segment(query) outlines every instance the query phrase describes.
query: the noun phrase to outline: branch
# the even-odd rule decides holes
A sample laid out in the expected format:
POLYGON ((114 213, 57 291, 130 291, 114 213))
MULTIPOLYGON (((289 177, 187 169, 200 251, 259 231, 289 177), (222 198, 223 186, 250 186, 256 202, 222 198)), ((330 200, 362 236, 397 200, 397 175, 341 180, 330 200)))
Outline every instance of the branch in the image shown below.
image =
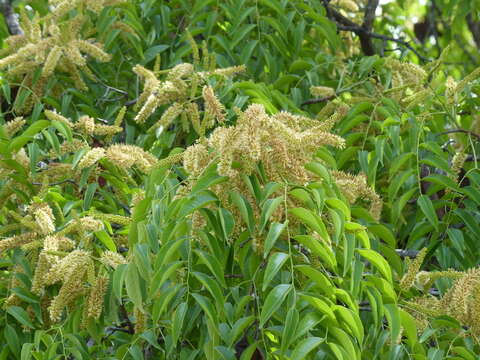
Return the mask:
POLYGON ((477 161, 476 162, 480 161, 480 157, 476 157, 471 154, 469 154, 465 160, 467 162, 477 161))
MULTIPOLYGON (((468 56, 470 60, 473 64, 477 65, 478 63, 476 59, 467 49, 462 39, 457 35, 456 36, 455 34, 454 39, 458 45, 467 56, 468 56)), ((442 17, 442 12, 441 10, 436 3, 435 0, 432 0, 431 5, 433 12, 437 12, 440 21, 445 29, 449 28, 450 26, 442 17)), ((470 29, 470 24, 468 24, 469 28, 472 33, 473 38, 474 36, 474 41, 476 42, 475 36, 474 33, 475 29, 470 29)), ((469 18, 467 14, 467 23, 469 22, 469 18)), ((474 26, 474 24, 471 25, 474 26)))
POLYGON ((448 130, 437 134, 438 136, 453 133, 462 133, 467 134, 476 138, 478 142, 479 140, 480 142, 480 135, 468 130, 462 129, 451 129, 453 130, 448 130))
POLYGON ((337 29, 343 31, 349 31, 355 33, 360 39, 362 50, 365 55, 369 56, 377 54, 371 41, 372 38, 380 39, 384 41, 391 41, 401 45, 411 51, 423 62, 427 62, 430 60, 422 55, 411 46, 410 43, 404 40, 381 34, 376 33, 372 31, 375 10, 378 4, 378 0, 369 0, 365 10, 365 14, 366 18, 361 26, 347 18, 337 11, 329 6, 327 1, 323 0, 323 5, 326 10, 328 18, 335 21, 337 26, 337 29))
POLYGON ((23 35, 23 31, 20 26, 18 19, 18 15, 14 12, 12 7, 11 0, 4 0, 0 2, 0 11, 3 15, 5 19, 9 32, 12 35, 23 35))
POLYGON ((372 32, 376 9, 380 0, 369 0, 365 8, 364 15, 364 20, 362 26, 363 32, 358 34, 360 39, 361 45, 366 55, 374 55, 376 52, 375 47, 372 41, 372 37, 367 35, 372 32))
MULTIPOLYGON (((67 179, 62 181, 51 183, 49 183, 48 186, 53 186, 62 184, 67 183, 69 183, 78 186, 78 185, 74 180, 70 179, 67 179)), ((44 184, 36 182, 33 182, 32 185, 40 186, 44 185, 44 184)))
POLYGON ((136 104, 138 100, 138 98, 135 98, 135 99, 127 101, 124 105, 126 106, 130 106, 136 104))
POLYGON ((471 13, 468 13, 466 17, 468 27, 471 33, 475 43, 477 46, 477 48, 480 48, 480 22, 474 20, 471 13))
POLYGON ((364 20, 362 26, 364 28, 369 31, 373 28, 373 24, 375 17, 376 8, 378 7, 379 1, 380 0, 369 0, 365 8, 364 16, 364 20))
POLYGON ((415 250, 401 249, 396 249, 396 253, 402 258, 407 258, 414 259, 418 255, 419 251, 415 250))
POLYGON ((119 307, 122 318, 123 316, 124 323, 122 323, 122 326, 127 326, 128 332, 129 334, 133 334, 135 333, 134 326, 130 319, 129 318, 127 311, 123 302, 124 301, 122 301, 119 307))
MULTIPOLYGON (((429 62, 430 60, 421 54, 410 45, 410 43, 404 40, 385 35, 372 32, 370 32, 366 35, 372 38, 382 39, 381 40, 394 42, 403 46, 411 51, 423 62, 429 62)), ((337 29, 345 31, 351 31, 357 34, 365 31, 360 27, 356 26, 356 27, 337 25, 337 29)))
POLYGON ((239 274, 225 274, 224 277, 227 278, 243 278, 243 275, 239 274))
POLYGON ((324 102, 329 101, 335 98, 338 95, 334 95, 332 96, 324 97, 320 98, 312 99, 306 101, 301 104, 301 106, 303 106, 307 105, 320 103, 324 102))

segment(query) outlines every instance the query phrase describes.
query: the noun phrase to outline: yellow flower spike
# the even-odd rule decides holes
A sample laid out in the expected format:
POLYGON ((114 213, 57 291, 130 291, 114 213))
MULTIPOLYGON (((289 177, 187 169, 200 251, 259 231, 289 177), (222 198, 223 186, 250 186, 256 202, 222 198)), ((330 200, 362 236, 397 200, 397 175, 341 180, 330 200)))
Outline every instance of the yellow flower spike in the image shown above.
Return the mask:
POLYGON ((407 270, 403 276, 400 282, 400 290, 406 291, 412 287, 415 281, 417 275, 425 257, 427 252, 427 248, 423 248, 417 255, 414 260, 411 261, 408 265, 407 270))
POLYGON ((78 170, 82 170, 95 164, 100 160, 105 157, 105 149, 101 148, 96 148, 89 150, 83 157, 80 161, 77 166, 78 170))

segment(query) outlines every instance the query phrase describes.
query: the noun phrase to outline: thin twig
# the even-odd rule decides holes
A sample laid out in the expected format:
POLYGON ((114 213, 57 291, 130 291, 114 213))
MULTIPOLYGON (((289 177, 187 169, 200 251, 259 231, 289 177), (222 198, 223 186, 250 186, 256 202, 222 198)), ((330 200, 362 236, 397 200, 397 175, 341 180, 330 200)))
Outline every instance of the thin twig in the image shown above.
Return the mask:
POLYGON ((313 104, 321 103, 332 100, 333 99, 337 96, 336 95, 332 95, 332 96, 325 97, 313 99, 308 100, 302 103, 301 106, 303 106, 313 104))
POLYGON ((396 249, 396 253, 402 258, 408 258, 412 259, 416 258, 419 252, 420 251, 415 250, 401 249, 396 249))
MULTIPOLYGON (((69 183, 78 186, 78 185, 74 180, 70 179, 67 179, 62 181, 46 184, 49 186, 62 185, 60 184, 69 183)), ((32 185, 40 186, 44 185, 44 184, 36 182, 33 182, 32 185)))
MULTIPOLYGON (((417 50, 412 47, 409 42, 389 36, 372 32, 368 32, 366 35, 372 38, 382 39, 381 40, 394 42, 399 44, 403 46, 411 51, 423 62, 429 62, 430 60, 424 56, 420 54, 417 50)), ((339 30, 355 32, 357 34, 366 31, 357 25, 353 27, 350 26, 336 25, 339 30)))
POLYGON ((480 142, 480 135, 468 130, 462 129, 450 129, 452 130, 447 130, 439 133, 437 134, 438 136, 453 133, 462 133, 467 134, 476 138, 478 142, 479 140, 480 142))
POLYGON ((225 274, 224 277, 227 278, 242 278, 244 277, 240 274, 225 274))
POLYGON ((126 106, 130 106, 136 104, 138 100, 138 98, 135 98, 135 99, 127 101, 124 105, 126 106))

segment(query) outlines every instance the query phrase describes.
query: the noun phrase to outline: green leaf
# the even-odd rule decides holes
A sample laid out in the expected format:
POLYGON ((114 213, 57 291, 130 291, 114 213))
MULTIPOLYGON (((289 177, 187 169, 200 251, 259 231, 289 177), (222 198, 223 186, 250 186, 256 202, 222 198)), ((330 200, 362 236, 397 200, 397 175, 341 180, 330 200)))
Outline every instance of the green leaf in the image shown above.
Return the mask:
POLYGON ((170 262, 170 263, 163 266, 157 271, 155 273, 150 282, 149 297, 150 299, 158 296, 157 291, 160 289, 167 279, 171 277, 184 263, 183 261, 170 262))
POLYGON ((8 324, 6 324, 4 330, 4 338, 8 345, 13 355, 14 354, 18 354, 22 351, 21 350, 20 340, 16 331, 15 332, 15 328, 8 324))
POLYGON ((262 289, 262 291, 265 291, 270 283, 289 257, 289 255, 284 253, 279 252, 270 256, 269 260, 266 267, 262 289))
POLYGON ((417 341, 418 341, 417 330, 416 321, 411 314, 406 311, 402 309, 399 309, 399 313, 401 322, 401 325, 405 332, 405 334, 409 343, 412 348, 417 341))
POLYGON ((292 359, 296 359, 300 360, 305 358, 308 354, 326 340, 324 338, 314 337, 310 337, 305 339, 298 343, 298 344, 293 351, 290 357, 292 359))
POLYGON ((298 235, 293 238, 303 245, 309 250, 313 253, 321 258, 325 263, 324 265, 331 269, 331 270, 336 271, 337 262, 335 257, 331 249, 325 244, 320 240, 308 235, 298 235))
POLYGON ((205 287, 211 294, 216 301, 218 307, 220 310, 223 306, 225 301, 220 287, 217 282, 216 282, 206 275, 202 273, 198 272, 192 272, 192 273, 205 287))
POLYGON ((281 284, 273 288, 267 296, 262 308, 260 316, 260 322, 259 326, 263 327, 265 324, 280 306, 281 306, 291 289, 291 284, 281 284))
POLYGON ((25 343, 22 345, 21 356, 21 360, 30 360, 32 356, 32 352, 34 345, 33 343, 25 343))
POLYGON ((153 308, 152 313, 152 319, 154 323, 157 323, 171 300, 177 293, 181 288, 180 284, 175 286, 171 286, 166 289, 162 292, 162 296, 156 297, 153 308))
POLYGON ((444 175, 438 174, 432 174, 423 178, 423 181, 427 182, 431 182, 440 185, 445 188, 449 188, 455 191, 459 191, 459 187, 457 183, 455 181, 448 177, 444 175))
POLYGON ((188 310, 188 306, 186 302, 182 302, 176 309, 173 316, 172 327, 172 335, 173 343, 176 344, 181 333, 181 332, 183 325, 184 320, 188 310))
POLYGON ((52 123, 53 126, 64 136, 67 141, 71 143, 73 140, 72 131, 70 128, 70 127, 63 123, 56 120, 53 120, 52 123))
POLYGON ((364 332, 364 328, 362 324, 361 320, 358 314, 347 308, 339 305, 335 305, 334 308, 335 313, 337 316, 337 320, 344 322, 346 324, 345 329, 351 333, 357 339, 359 344, 363 344, 364 332))
POLYGON ((388 323, 390 327, 391 338, 392 344, 394 344, 400 333, 401 329, 401 321, 399 309, 396 304, 384 304, 385 313, 388 323))
POLYGON ((216 278, 219 283, 225 288, 226 288, 226 284, 224 276, 224 271, 222 266, 218 259, 207 253, 203 251, 199 250, 195 250, 195 252, 201 260, 209 269, 216 278))
POLYGON ((309 295, 301 294, 302 299, 303 299, 309 302, 313 307, 314 308, 324 315, 325 315, 331 320, 336 322, 336 318, 332 308, 327 302, 323 300, 318 297, 311 296, 309 295))
POLYGON ((298 324, 297 329, 291 341, 292 343, 303 336, 316 327, 319 323, 325 319, 325 317, 321 315, 314 311, 311 311, 303 315, 298 324))
POLYGON ((141 311, 143 311, 143 299, 141 290, 140 285, 140 279, 137 268, 136 268, 135 264, 131 263, 127 265, 125 277, 125 284, 128 296, 129 296, 137 308, 141 311))
POLYGON ((113 274, 113 292, 119 301, 120 299, 121 301, 122 296, 124 281, 128 266, 127 264, 119 264, 121 265, 117 266, 113 274))
POLYGON ((243 317, 237 320, 233 326, 229 335, 229 338, 227 343, 230 348, 240 337, 244 332, 246 328, 247 328, 254 322, 255 318, 252 314, 252 316, 244 317, 243 317))
POLYGON ((18 287, 14 288, 10 290, 17 296, 24 301, 32 304, 36 304, 40 303, 40 298, 24 288, 18 287))
POLYGON ((8 151, 12 152, 16 152, 20 150, 25 144, 33 139, 33 136, 40 132, 48 126, 50 125, 50 121, 46 120, 38 120, 33 124, 28 127, 22 134, 10 142, 8 149, 8 151))
POLYGON ((378 224, 374 225, 368 226, 368 230, 378 237, 384 241, 390 246, 393 248, 397 247, 396 246, 396 240, 391 230, 386 227, 386 226, 378 224))
POLYGON ((94 196, 97 189, 97 183, 92 183, 87 185, 87 188, 85 192, 83 206, 83 210, 85 211, 89 210, 94 196))
POLYGON ((251 234, 255 233, 254 232, 254 217, 252 208, 248 202, 244 197, 244 196, 238 193, 234 192, 233 191, 230 195, 232 201, 236 206, 240 212, 241 215, 251 234))
POLYGON ((334 290, 333 285, 329 279, 320 271, 316 269, 309 265, 297 265, 295 268, 314 281, 318 289, 319 289, 327 295, 332 294, 334 290))
POLYGON ((325 201, 328 206, 332 208, 340 210, 343 214, 346 220, 349 221, 351 220, 351 214, 350 209, 344 202, 339 199, 334 198, 330 198, 325 201))
POLYGON ((325 241, 329 241, 330 239, 326 230, 326 228, 322 221, 320 217, 309 210, 304 208, 293 208, 288 211, 298 218, 305 224, 311 228, 315 231, 321 236, 322 236, 325 241))
POLYGON ((161 248, 155 259, 155 269, 159 269, 168 264, 175 258, 172 256, 177 255, 179 249, 186 240, 183 238, 179 239, 173 239, 165 243, 161 248))
POLYGON ((299 312, 295 307, 291 307, 288 312, 286 318, 284 327, 281 339, 281 353, 284 354, 294 339, 294 335, 296 331, 299 320, 299 312))
POLYGON ((206 169, 201 177, 196 181, 192 187, 191 194, 199 193, 208 189, 215 185, 222 183, 228 180, 228 177, 224 176, 219 176, 216 171, 216 167, 212 165, 206 169))
POLYGON ((439 223, 433 204, 429 197, 425 195, 420 195, 417 201, 422 211, 425 215, 429 221, 434 227, 436 231, 438 231, 439 223))
POLYGON ((269 231, 265 239, 264 248, 264 253, 263 255, 266 259, 268 255, 286 226, 288 222, 282 223, 284 224, 275 222, 271 224, 269 231))
POLYGON ((28 314, 27 313, 24 309, 18 306, 11 306, 7 307, 7 312, 11 315, 19 322, 24 326, 25 326, 32 329, 35 327, 31 321, 28 314))
POLYGON ((361 256, 365 258, 380 271, 381 274, 392 284, 392 274, 391 269, 388 263, 380 254, 373 250, 367 249, 357 249, 357 251, 361 256))
POLYGON ((280 196, 274 199, 267 199, 262 207, 262 211, 260 221, 261 226, 259 231, 262 232, 271 216, 278 207, 282 202, 283 200, 283 196, 280 196))
POLYGON ((107 249, 113 252, 117 252, 116 244, 115 243, 105 230, 101 230, 94 233, 97 238, 104 244, 107 249))
POLYGON ((253 30, 256 26, 255 24, 245 24, 239 29, 237 29, 229 43, 229 45, 230 49, 234 49, 240 41, 241 41, 245 38, 247 34, 253 30))
POLYGON ((216 196, 215 196, 210 192, 204 191, 194 195, 193 197, 189 199, 187 203, 183 205, 178 214, 178 218, 182 218, 193 212, 210 204, 218 200, 216 196))
POLYGON ((156 45, 154 46, 149 48, 145 51, 144 56, 143 63, 147 63, 154 59, 157 55, 161 53, 170 47, 169 45, 156 45))
POLYGON ((143 352, 142 352, 141 348, 138 344, 134 344, 130 346, 129 351, 134 360, 144 360, 143 352))
MULTIPOLYGON (((196 293, 192 293, 192 296, 197 302, 201 307, 206 315, 209 317, 212 322, 216 325, 218 324, 217 314, 215 310, 215 308, 211 302, 208 298, 196 293)), ((217 329, 217 327, 214 328, 217 329)))

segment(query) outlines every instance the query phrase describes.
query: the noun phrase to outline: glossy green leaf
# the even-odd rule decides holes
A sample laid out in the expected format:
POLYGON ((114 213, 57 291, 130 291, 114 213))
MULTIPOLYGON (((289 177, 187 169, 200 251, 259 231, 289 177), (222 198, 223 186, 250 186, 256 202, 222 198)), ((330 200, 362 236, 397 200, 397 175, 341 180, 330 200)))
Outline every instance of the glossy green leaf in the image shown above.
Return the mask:
POLYGON ((281 306, 291 289, 291 284, 280 284, 271 290, 267 296, 261 310, 259 327, 263 327, 270 318, 278 309, 281 306))
POLYGON ((270 283, 277 274, 278 272, 288 259, 290 255, 283 253, 279 252, 274 254, 269 257, 264 276, 263 282, 262 291, 265 291, 270 283))

